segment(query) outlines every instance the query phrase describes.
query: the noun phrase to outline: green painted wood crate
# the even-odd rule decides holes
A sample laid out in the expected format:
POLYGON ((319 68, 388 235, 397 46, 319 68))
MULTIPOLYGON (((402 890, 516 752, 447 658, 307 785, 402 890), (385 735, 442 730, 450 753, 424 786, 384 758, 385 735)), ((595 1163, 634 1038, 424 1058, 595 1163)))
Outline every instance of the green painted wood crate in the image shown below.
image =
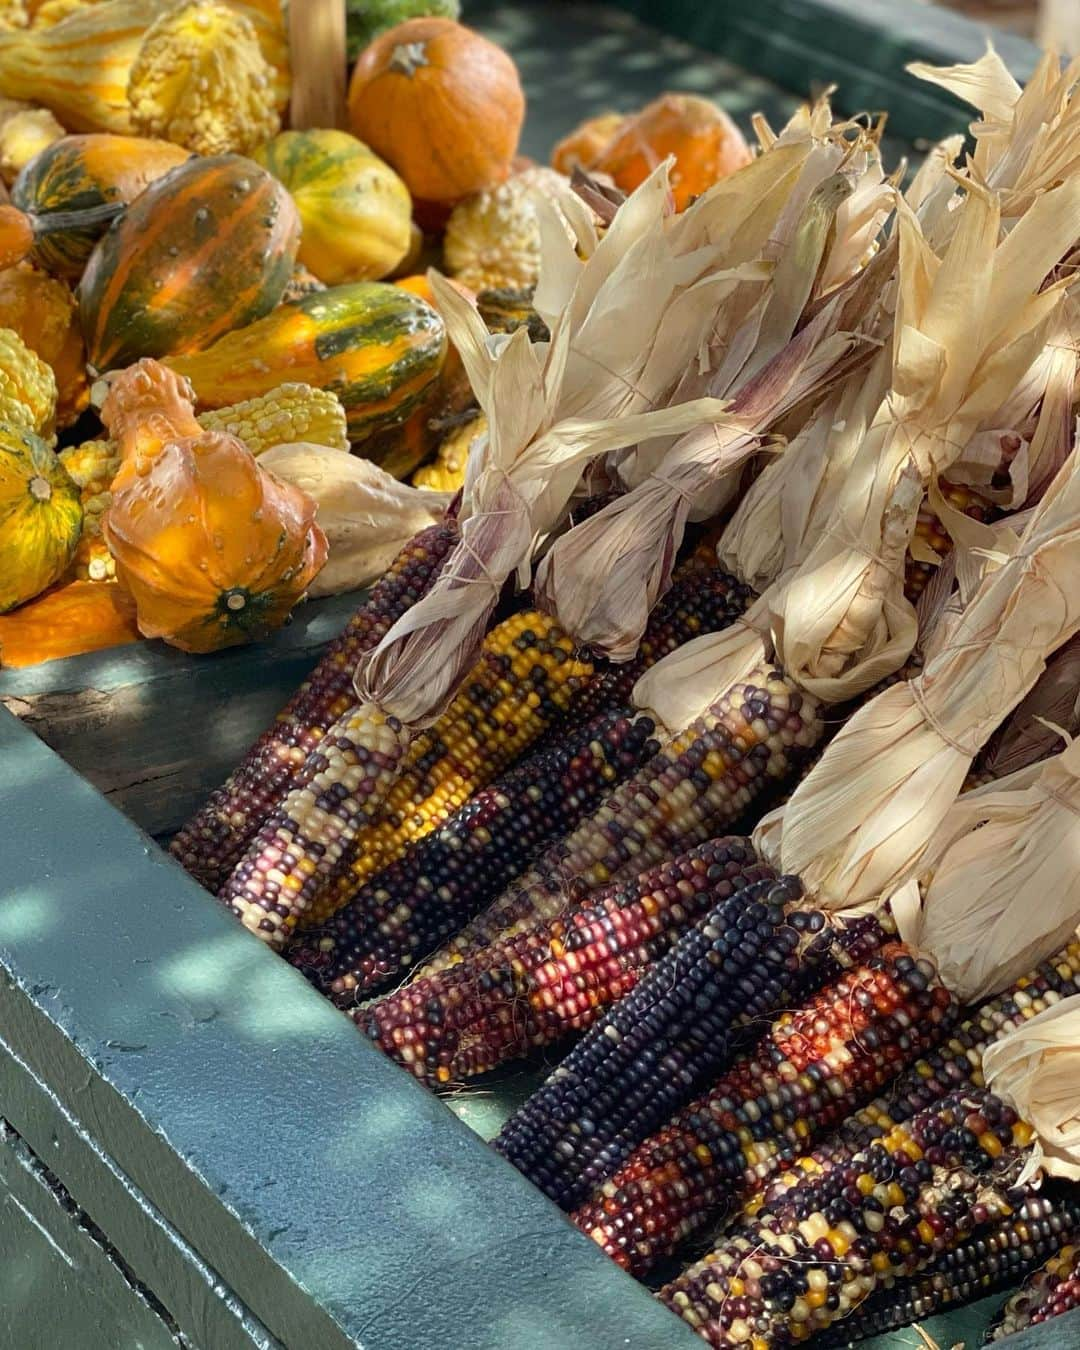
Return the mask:
MULTIPOLYGON (((303 1350, 692 1350, 698 1341, 484 1144, 536 1077, 519 1073, 440 1102, 381 1056, 293 970, 249 938, 158 847, 237 760, 345 621, 355 596, 305 606, 291 626, 264 647, 193 659, 151 643, 0 674, 0 1192, 0 1350, 286 1347, 303 1350)), ((538 158, 590 110, 633 107, 666 87, 717 94, 738 117, 760 107, 779 121, 815 83, 842 82, 838 107, 889 107, 896 154, 966 122, 959 105, 902 77, 905 59, 966 60, 982 50, 975 26, 913 3, 829 0, 633 0, 607 5, 466 3, 466 17, 514 51, 532 107, 524 149, 538 158)), ((975 1344, 997 1299, 926 1325, 941 1345, 975 1344)), ((1080 1350, 1080 1316, 1013 1340, 1017 1350, 1080 1350)), ((1020 75, 1031 67, 1032 50, 1012 40, 999 44, 1020 75)), ((873 1343, 880 1350, 923 1344, 911 1331, 873 1343)))

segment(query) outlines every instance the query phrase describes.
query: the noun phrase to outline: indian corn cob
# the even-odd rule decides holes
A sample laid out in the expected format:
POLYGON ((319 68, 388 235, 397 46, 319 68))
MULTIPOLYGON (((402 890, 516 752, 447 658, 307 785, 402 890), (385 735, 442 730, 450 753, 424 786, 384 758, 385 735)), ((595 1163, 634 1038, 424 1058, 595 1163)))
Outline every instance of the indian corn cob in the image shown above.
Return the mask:
MULTIPOLYGON (((974 520, 987 524, 995 515, 993 504, 968 487, 941 479, 938 485, 947 504, 974 520)), ((928 501, 924 499, 917 516, 914 538, 943 557, 953 548, 953 541, 928 501)), ((905 566, 904 592, 907 599, 914 604, 922 593, 936 566, 931 562, 919 560, 910 549, 905 566)))
POLYGON ((799 692, 779 669, 766 664, 729 689, 702 717, 660 750, 656 758, 617 789, 563 841, 547 850, 526 874, 464 929, 425 970, 433 972, 481 949, 522 925, 543 923, 558 915, 569 898, 576 900, 605 883, 627 877, 731 828, 752 807, 768 783, 785 779, 799 760, 813 750, 825 732, 817 700, 799 692))
POLYGON ((1037 1325, 1080 1307, 1080 1244, 1075 1241, 1060 1247, 1006 1304, 988 1339, 994 1343, 1033 1325, 1037 1325))
POLYGON ((723 1236, 718 1247, 661 1290, 660 1298, 713 1347, 744 1346, 757 1350, 799 1343, 843 1317, 877 1289, 897 1278, 914 1275, 976 1230, 1013 1214, 1028 1196, 1009 1182, 1032 1135, 1030 1127, 992 1094, 972 1090, 946 1098, 864 1148, 851 1150, 820 1168, 812 1154, 803 1159, 804 1175, 781 1199, 723 1236))
POLYGON ((476 790, 486 785, 549 731, 554 738, 564 735, 564 717, 583 722, 610 707, 627 703, 634 683, 648 666, 699 634, 723 629, 742 613, 748 598, 747 589, 716 568, 708 577, 673 589, 654 610, 636 660, 616 666, 575 651, 573 642, 548 615, 530 609, 513 616, 487 636, 480 659, 444 717, 415 741, 402 776, 389 795, 381 822, 358 838, 349 871, 321 899, 304 925, 325 922, 369 879, 400 857, 406 848, 439 827, 476 790))
POLYGON ((621 1165, 637 1145, 674 1114, 763 1032, 767 1019, 831 981, 844 966, 861 964, 889 937, 881 919, 871 915, 836 927, 823 912, 800 906, 801 886, 795 877, 756 883, 753 892, 723 899, 650 968, 631 993, 605 1012, 546 1080, 503 1126, 494 1147, 559 1205, 572 1210, 621 1165))
POLYGON ((538 750, 467 801, 441 828, 425 837, 365 884, 346 906, 292 949, 288 958, 336 1001, 352 1004, 406 969, 448 937, 522 869, 541 846, 568 831, 609 787, 627 776, 658 749, 652 721, 628 708, 615 708, 563 733, 558 742, 538 750))
POLYGON ((643 971, 695 920, 736 893, 743 902, 758 888, 773 886, 776 874, 760 861, 745 838, 712 840, 671 861, 657 865, 633 881, 614 883, 549 925, 494 945, 475 963, 468 962, 415 982, 356 1014, 356 1020, 387 1053, 432 1087, 472 1076, 589 1025, 610 1004, 631 990, 643 971))
POLYGON ((422 531, 402 549, 393 564, 271 725, 252 746, 233 773, 171 841, 170 852, 203 886, 216 893, 272 809, 281 801, 309 753, 320 743, 328 728, 354 704, 353 673, 359 655, 374 648, 394 623, 430 588, 458 539, 457 526, 449 521, 422 531))
POLYGON ((759 1046, 638 1148, 572 1217, 618 1264, 640 1277, 662 1256, 724 1214, 735 1198, 752 1193, 779 1167, 802 1152, 938 1038, 956 1008, 929 961, 914 959, 902 944, 889 944, 860 967, 847 971, 796 1011, 782 1013, 759 1046))
POLYGON ((836 1350, 872 1336, 881 1335, 925 1319, 950 1307, 972 1302, 1000 1290, 1012 1287, 1053 1255, 1080 1227, 1080 1194, 1075 1187, 1063 1186, 1028 1194, 1015 1213, 981 1229, 930 1263, 921 1274, 873 1293, 813 1342, 823 1350, 836 1350))

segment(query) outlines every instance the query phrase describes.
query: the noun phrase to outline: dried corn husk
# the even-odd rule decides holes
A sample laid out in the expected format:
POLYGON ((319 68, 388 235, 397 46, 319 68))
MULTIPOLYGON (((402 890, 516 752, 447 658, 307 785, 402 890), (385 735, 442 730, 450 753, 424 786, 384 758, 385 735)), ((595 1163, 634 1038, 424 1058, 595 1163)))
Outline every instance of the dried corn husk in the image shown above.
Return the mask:
POLYGON ((420 490, 399 481, 370 461, 321 446, 302 443, 273 446, 260 457, 261 466, 305 491, 318 505, 317 520, 329 543, 329 559, 307 592, 312 597, 327 596, 369 585, 381 576, 407 541, 443 517, 453 494, 420 490))
POLYGON ((532 343, 523 328, 511 335, 489 335, 475 310, 438 274, 430 276, 452 342, 459 354, 489 430, 470 451, 460 505, 461 541, 434 586, 361 661, 354 677, 358 699, 419 728, 438 716, 474 658, 503 585, 513 573, 526 571, 535 543, 547 535, 561 517, 588 461, 649 434, 676 434, 717 417, 723 409, 717 400, 701 399, 674 407, 654 406, 674 381, 675 370, 664 373, 671 356, 662 340, 677 310, 682 342, 693 352, 702 340, 710 314, 683 304, 688 288, 709 289, 716 250, 705 245, 688 258, 671 250, 666 226, 667 170, 664 164, 622 205, 605 237, 584 264, 567 262, 568 243, 563 225, 549 258, 547 230, 540 280, 563 269, 571 282, 562 311, 548 314, 551 341, 532 343), (625 263, 631 255, 637 260, 635 325, 636 359, 626 345, 627 305, 625 263), (696 313, 699 332, 687 327, 696 313))
POLYGON ((1080 636, 1062 646, 1047 663, 1046 669, 1033 688, 990 742, 979 766, 994 779, 1001 779, 1060 750, 1063 736, 1074 736, 1080 733, 1080 636))
POLYGON ((1080 1059, 1080 994, 1057 1003, 985 1049, 982 1072, 989 1087, 1012 1105, 1035 1130, 1031 1158, 1018 1179, 1021 1183, 1037 1171, 1074 1180, 1080 1178, 1080 1059))
POLYGON ((927 847, 917 875, 891 895, 891 906, 903 939, 934 959, 943 980, 962 1003, 974 1003, 1000 992, 1059 948, 1080 923, 1080 742, 1074 742, 1061 755, 955 799, 927 847))
POLYGON ((991 46, 983 57, 973 63, 940 68, 917 62, 907 67, 910 74, 944 88, 977 109, 982 116, 970 126, 976 147, 972 160, 974 176, 1002 195, 1002 217, 1006 224, 1022 215, 1039 195, 1080 170, 1080 99, 1077 88, 1080 77, 1080 61, 1074 60, 1063 70, 1056 52, 1045 53, 1023 90, 991 46))
POLYGON ((1073 584, 1080 562, 1080 456, 1074 451, 1036 510, 1014 556, 986 577, 945 644, 915 680, 889 688, 853 716, 790 800, 785 811, 778 853, 783 870, 797 872, 820 903, 839 908, 856 906, 892 892, 919 868, 926 850, 963 783, 972 760, 998 724, 1038 680, 1048 655, 1080 629, 1080 590, 1073 584))
MULTIPOLYGON (((688 519, 706 519, 718 513, 734 489, 738 468, 758 447, 769 426, 859 362, 872 350, 850 331, 837 331, 840 323, 880 294, 877 284, 851 294, 840 292, 762 368, 755 357, 743 365, 746 376, 724 419, 698 433, 682 438, 653 473, 633 490, 557 540, 538 570, 535 589, 540 600, 575 637, 618 661, 633 657, 653 605, 670 583, 672 565, 688 519)), ((852 188, 842 175, 832 175, 811 194, 800 227, 793 234, 791 247, 778 262, 771 300, 755 330, 768 348, 784 330, 793 330, 808 300, 840 205, 852 188)))
MULTIPOLYGON (((930 248, 909 205, 899 202, 900 261, 890 388, 854 457, 834 511, 799 569, 767 593, 770 638, 778 662, 805 688, 830 704, 843 704, 901 667, 918 636, 915 614, 903 595, 903 563, 926 485, 947 468, 979 425, 989 418, 1041 351, 1063 303, 1061 286, 1040 290, 1045 278, 1070 243, 1080 202, 1080 179, 1044 195, 1001 243, 999 239, 999 214, 994 196, 971 182, 948 246, 941 258, 930 248)), ((692 672, 677 652, 654 667, 638 688, 666 727, 692 708, 696 717, 719 697, 732 664, 728 635, 703 639, 692 672), (715 680, 702 657, 709 643, 718 657, 715 680), (676 687, 691 673, 697 688, 676 687)))

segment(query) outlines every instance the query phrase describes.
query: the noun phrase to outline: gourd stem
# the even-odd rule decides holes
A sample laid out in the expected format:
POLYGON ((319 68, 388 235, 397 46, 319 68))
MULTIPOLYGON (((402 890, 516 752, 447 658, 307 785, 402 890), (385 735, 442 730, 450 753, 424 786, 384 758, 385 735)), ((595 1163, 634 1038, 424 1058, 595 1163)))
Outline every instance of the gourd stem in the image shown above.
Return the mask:
POLYGON ((419 68, 429 64, 426 54, 426 42, 419 41, 412 43, 400 44, 395 47, 389 63, 389 69, 412 77, 419 68))
POLYGON ((29 480, 28 488, 30 494, 36 501, 45 502, 50 501, 52 494, 52 486, 43 476, 36 475, 29 480))
POLYGON ((61 232, 71 229, 82 229, 110 223, 126 211, 126 203, 118 201, 75 210, 47 213, 42 215, 28 214, 35 238, 40 238, 56 232, 61 232))

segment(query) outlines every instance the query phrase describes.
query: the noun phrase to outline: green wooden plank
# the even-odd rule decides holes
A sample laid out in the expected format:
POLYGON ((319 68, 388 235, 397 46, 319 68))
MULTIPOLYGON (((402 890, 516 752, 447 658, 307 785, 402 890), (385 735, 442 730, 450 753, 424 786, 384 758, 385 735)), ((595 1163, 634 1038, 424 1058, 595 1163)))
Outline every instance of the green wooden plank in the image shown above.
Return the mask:
POLYGON ((0 711, 0 813, 7 830, 0 898, 0 1022, 11 1047, 166 1220, 277 1338, 289 1346, 378 1350, 565 1350, 576 1345, 598 1350, 690 1350, 698 1341, 433 1097, 381 1055, 296 973, 248 934, 14 717, 0 711))
POLYGON ((120 1267, 62 1202, 62 1198, 48 1183, 46 1170, 21 1139, 0 1121, 0 1344, 12 1350, 49 1350, 53 1347, 76 1346, 81 1350, 178 1350, 180 1343, 158 1311, 129 1283, 120 1267))
POLYGON ((233 767, 311 669, 326 643, 337 634, 363 599, 362 591, 301 606, 288 626, 264 643, 205 656, 190 656, 157 642, 144 642, 18 670, 0 671, 0 701, 147 832, 157 836, 174 832, 233 767))
POLYGON ((48 1159, 48 1168, 71 1201, 101 1231, 108 1234, 111 1248, 124 1253, 124 1278, 168 1310, 171 1319, 193 1346, 206 1346, 218 1350, 282 1350, 281 1343, 272 1337, 223 1283, 218 1273, 205 1264, 59 1100, 18 1055, 0 1038, 0 1094, 5 1118, 40 1159, 48 1159))

